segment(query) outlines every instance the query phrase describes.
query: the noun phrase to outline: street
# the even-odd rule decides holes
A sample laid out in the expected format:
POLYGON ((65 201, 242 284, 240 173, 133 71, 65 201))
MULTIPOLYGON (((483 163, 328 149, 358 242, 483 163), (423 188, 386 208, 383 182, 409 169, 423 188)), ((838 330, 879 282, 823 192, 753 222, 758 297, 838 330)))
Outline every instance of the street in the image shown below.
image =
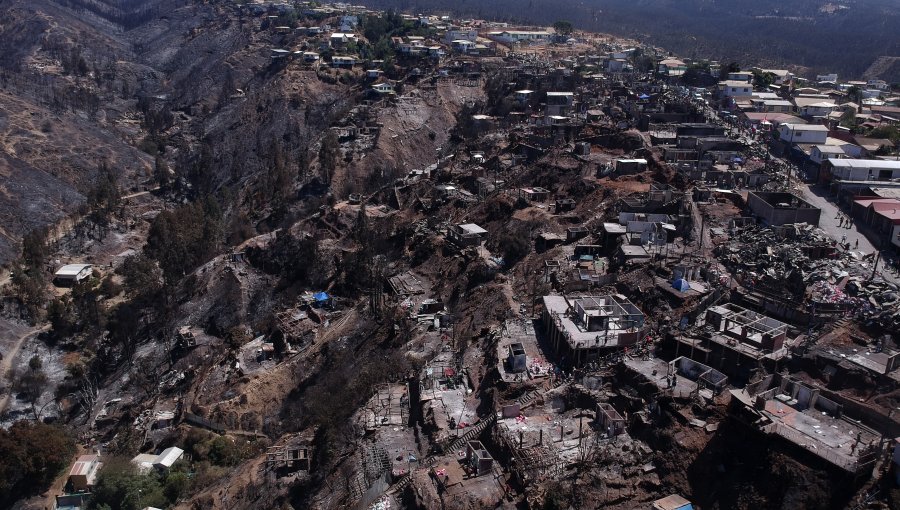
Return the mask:
MULTIPOLYGON (((827 199, 828 191, 824 186, 815 186, 811 187, 802 182, 799 186, 802 192, 803 198, 813 205, 821 210, 819 222, 819 227, 840 243, 843 235, 850 244, 850 250, 859 251, 869 255, 877 250, 867 237, 858 231, 855 223, 849 228, 840 227, 840 221, 836 216, 840 210, 836 204, 827 199), (857 239, 859 244, 857 249, 856 244, 857 239)), ((879 271, 885 279, 895 284, 900 284, 900 279, 891 269, 887 269, 883 258, 879 263, 879 271)))

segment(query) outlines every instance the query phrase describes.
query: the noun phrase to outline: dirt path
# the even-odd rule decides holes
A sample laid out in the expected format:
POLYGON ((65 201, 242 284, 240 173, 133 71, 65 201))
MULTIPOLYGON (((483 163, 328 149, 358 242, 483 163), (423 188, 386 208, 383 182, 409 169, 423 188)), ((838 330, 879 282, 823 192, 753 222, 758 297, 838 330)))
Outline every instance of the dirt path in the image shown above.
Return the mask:
MULTIPOLYGON (((0 379, 6 380, 13 361, 16 357, 27 339, 50 328, 48 324, 39 328, 32 328, 18 337, 9 350, 3 353, 3 359, 0 363, 0 379)), ((4 412, 7 406, 9 398, 11 395, 11 389, 0 396, 0 415, 4 412)))
POLYGON ((126 200, 146 195, 159 190, 160 189, 157 185, 157 187, 153 188, 152 189, 134 193, 128 195, 122 196, 122 200, 126 200))

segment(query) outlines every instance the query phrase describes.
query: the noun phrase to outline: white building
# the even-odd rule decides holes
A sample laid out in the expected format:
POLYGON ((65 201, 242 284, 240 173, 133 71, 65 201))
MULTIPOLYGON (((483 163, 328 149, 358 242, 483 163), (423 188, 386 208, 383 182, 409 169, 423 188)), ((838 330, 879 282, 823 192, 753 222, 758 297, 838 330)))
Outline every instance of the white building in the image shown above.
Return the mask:
POLYGON ((329 40, 329 44, 333 47, 338 47, 343 46, 350 43, 356 43, 358 39, 356 35, 357 34, 341 32, 337 32, 330 35, 329 40))
POLYGON ((753 73, 750 71, 737 71, 735 72, 729 72, 728 74, 727 81, 732 81, 741 82, 746 84, 751 82, 753 78, 753 73))
POLYGON ((781 140, 788 143, 811 144, 825 145, 828 137, 828 127, 823 125, 786 124, 782 124, 779 128, 779 134, 781 140))
POLYGON ((487 35, 491 38, 505 44, 526 43, 544 43, 549 42, 553 34, 546 31, 504 31, 500 32, 491 32, 487 35))
POLYGON ((720 91, 727 97, 751 97, 753 92, 753 87, 748 81, 728 80, 719 83, 720 91))
POLYGON ((61 285, 68 285, 80 283, 92 275, 92 264, 68 264, 57 270, 54 276, 54 280, 61 285))
POLYGON ((811 117, 822 117, 826 116, 837 108, 837 105, 828 101, 822 101, 815 103, 804 106, 800 114, 811 117))
POLYGON ((463 40, 476 43, 478 32, 474 29, 454 28, 446 31, 443 40, 446 44, 450 44, 455 41, 459 41, 463 40))
POLYGON ((900 178, 900 161, 864 160, 866 159, 829 159, 828 163, 831 168, 831 175, 833 179, 845 181, 879 181, 890 180, 900 178))

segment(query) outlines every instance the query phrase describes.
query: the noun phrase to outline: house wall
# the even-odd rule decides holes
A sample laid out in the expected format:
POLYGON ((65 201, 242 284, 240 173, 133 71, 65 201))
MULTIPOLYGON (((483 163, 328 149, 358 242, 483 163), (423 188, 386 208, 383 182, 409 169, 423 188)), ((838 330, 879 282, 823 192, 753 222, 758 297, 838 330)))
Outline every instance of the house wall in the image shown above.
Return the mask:
POLYGON ((766 224, 775 226, 793 223, 805 222, 814 226, 818 226, 820 214, 821 210, 814 208, 776 207, 768 203, 753 193, 749 193, 747 202, 749 209, 766 224))

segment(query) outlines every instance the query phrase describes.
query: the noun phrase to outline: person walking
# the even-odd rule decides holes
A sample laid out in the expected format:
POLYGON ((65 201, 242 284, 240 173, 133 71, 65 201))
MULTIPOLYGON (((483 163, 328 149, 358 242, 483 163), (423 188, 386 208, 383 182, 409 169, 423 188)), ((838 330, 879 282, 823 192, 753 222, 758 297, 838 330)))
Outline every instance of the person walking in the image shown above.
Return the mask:
POLYGON ((853 249, 858 249, 859 243, 859 239, 857 238, 855 242, 855 248, 853 249))

